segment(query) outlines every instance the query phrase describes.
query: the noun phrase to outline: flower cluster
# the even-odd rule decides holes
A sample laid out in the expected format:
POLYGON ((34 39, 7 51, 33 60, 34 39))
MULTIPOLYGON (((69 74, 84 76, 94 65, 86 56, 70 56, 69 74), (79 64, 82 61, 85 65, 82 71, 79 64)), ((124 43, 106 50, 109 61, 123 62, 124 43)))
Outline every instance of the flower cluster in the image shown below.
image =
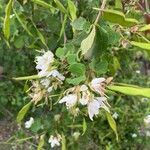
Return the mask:
POLYGON ((36 59, 36 68, 39 72, 38 73, 39 77, 45 77, 45 78, 41 80, 41 84, 46 88, 48 88, 48 91, 51 92, 53 87, 54 86, 50 86, 50 84, 52 85, 51 81, 55 81, 53 80, 59 81, 61 82, 65 80, 65 77, 56 69, 57 67, 55 63, 55 59, 53 53, 50 51, 45 52, 42 56, 37 56, 36 59))
POLYGON ((67 90, 66 89, 65 96, 58 102, 61 103, 65 103, 67 108, 68 109, 70 110, 76 108, 77 110, 77 104, 80 104, 84 106, 87 106, 88 114, 89 114, 89 118, 93 121, 93 119, 94 115, 98 115, 99 113, 99 109, 102 108, 109 112, 109 104, 107 102, 107 98, 105 96, 105 78, 95 78, 87 85, 83 84, 83 85, 73 87, 67 90), (95 96, 95 93, 96 93, 100 95, 99 97, 95 96), (95 92, 94 94, 93 91, 95 92))

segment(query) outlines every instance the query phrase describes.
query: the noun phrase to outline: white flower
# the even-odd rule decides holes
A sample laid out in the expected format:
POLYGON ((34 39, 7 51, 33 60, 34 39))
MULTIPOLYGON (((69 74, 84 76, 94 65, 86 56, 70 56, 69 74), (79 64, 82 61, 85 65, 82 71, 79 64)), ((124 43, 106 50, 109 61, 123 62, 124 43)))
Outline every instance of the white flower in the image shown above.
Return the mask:
POLYGON ((147 115, 144 120, 144 122, 146 126, 150 126, 150 115, 147 115))
POLYGON ((44 55, 36 57, 36 65, 37 63, 36 69, 40 70, 44 72, 45 71, 46 72, 49 68, 50 64, 54 62, 54 56, 52 52, 50 51, 48 51, 44 53, 44 55))
POLYGON ((30 117, 30 120, 25 122, 25 128, 27 128, 27 129, 31 127, 34 122, 34 118, 30 117))
POLYGON ((88 103, 88 113, 91 120, 93 121, 93 117, 94 115, 98 115, 99 113, 100 103, 96 100, 94 100, 88 103))
POLYGON ((56 136, 58 137, 54 137, 53 135, 51 135, 48 141, 51 145, 52 148, 56 146, 60 146, 60 144, 61 136, 59 135, 56 136))
POLYGON ((140 74, 140 70, 136 70, 136 73, 139 74, 140 74))
POLYGON ((111 116, 115 119, 117 119, 119 116, 120 115, 116 112, 111 116))
POLYGON ((97 99, 99 103, 101 108, 105 109, 107 112, 110 112, 109 108, 107 107, 105 103, 107 103, 108 106, 107 99, 106 97, 96 97, 96 101, 97 99))
POLYGON ((61 80, 63 81, 65 78, 60 72, 59 74, 59 70, 58 72, 55 68, 54 70, 50 71, 47 76, 49 77, 50 76, 55 77, 56 79, 56 77, 61 80))
POLYGON ((104 95, 104 87, 103 89, 102 85, 105 80, 105 78, 95 78, 91 81, 91 85, 92 89, 101 95, 104 95))
POLYGON ((77 95, 75 94, 71 94, 67 95, 60 100, 59 103, 66 103, 66 105, 68 109, 72 107, 76 104, 77 100, 77 95))
POLYGON ((49 84, 50 84, 50 80, 48 79, 43 79, 39 82, 44 86, 46 87, 44 88, 48 88, 49 84))
POLYGON ((132 136, 132 138, 136 138, 137 136, 138 135, 134 133, 130 136, 132 136))

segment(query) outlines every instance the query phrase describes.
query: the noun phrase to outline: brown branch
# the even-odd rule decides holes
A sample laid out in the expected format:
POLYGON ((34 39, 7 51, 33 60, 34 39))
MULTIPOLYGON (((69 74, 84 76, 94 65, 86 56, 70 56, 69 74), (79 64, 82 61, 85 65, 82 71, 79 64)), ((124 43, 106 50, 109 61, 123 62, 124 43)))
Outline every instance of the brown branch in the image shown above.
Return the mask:
POLYGON ((100 8, 99 12, 94 23, 96 25, 98 22, 102 13, 102 12, 105 7, 107 0, 103 0, 101 5, 100 8))

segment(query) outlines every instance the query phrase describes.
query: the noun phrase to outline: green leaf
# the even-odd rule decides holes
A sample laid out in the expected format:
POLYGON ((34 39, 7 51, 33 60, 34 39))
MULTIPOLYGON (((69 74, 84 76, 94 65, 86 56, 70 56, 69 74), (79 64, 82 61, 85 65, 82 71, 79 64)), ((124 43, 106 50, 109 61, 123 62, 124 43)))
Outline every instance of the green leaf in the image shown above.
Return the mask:
POLYGON ((109 112, 105 111, 108 122, 110 126, 114 132, 116 136, 116 140, 118 141, 118 136, 116 122, 115 121, 109 112))
POLYGON ((126 95, 138 96, 142 96, 150 98, 150 88, 144 88, 133 85, 130 85, 126 84, 124 85, 119 85, 121 86, 117 85, 112 85, 108 86, 108 89, 114 91, 122 93, 126 95))
POLYGON ((55 55, 59 58, 63 58, 64 57, 66 53, 64 48, 59 47, 59 49, 58 47, 55 53, 55 55))
POLYGON ((55 8, 51 5, 47 3, 42 0, 31 0, 32 2, 41 6, 44 8, 48 9, 53 12, 54 12, 55 8))
POLYGON ((75 54, 68 54, 67 57, 67 61, 69 64, 73 64, 77 62, 77 55, 75 54))
POLYGON ((130 27, 138 24, 139 23, 136 19, 132 18, 126 18, 124 14, 122 12, 114 10, 109 10, 105 9, 104 11, 103 9, 103 17, 107 20, 113 23, 116 23, 123 26, 130 27))
POLYGON ((94 25, 90 33, 81 43, 81 47, 80 47, 82 51, 82 55, 85 55, 87 52, 88 54, 88 52, 92 46, 93 45, 96 33, 96 28, 94 25))
POLYGON ((75 19, 71 24, 74 29, 77 30, 82 31, 82 30, 86 32, 89 28, 90 27, 90 23, 86 21, 86 19, 82 17, 78 17, 80 18, 75 19))
POLYGON ((43 148, 45 141, 44 140, 45 134, 44 134, 40 136, 40 140, 38 145, 37 150, 43 150, 43 148))
POLYGON ((40 118, 37 118, 34 122, 32 126, 31 127, 31 131, 35 133, 36 133, 41 129, 43 129, 43 126, 40 118))
POLYGON ((58 9, 64 13, 67 14, 67 11, 63 5, 59 0, 54 0, 54 1, 56 4, 58 9))
POLYGON ((19 37, 15 38, 14 42, 14 46, 19 49, 23 47, 24 45, 24 36, 17 36, 19 37))
POLYGON ((12 6, 13 0, 9 0, 8 4, 6 6, 5 11, 5 15, 3 27, 4 37, 5 35, 6 40, 8 40, 10 36, 10 17, 12 6))
POLYGON ((64 135, 62 133, 62 140, 61 141, 62 145, 61 150, 66 150, 66 139, 64 135))
POLYGON ((33 103, 31 102, 30 102, 24 106, 23 107, 19 112, 17 116, 17 122, 20 123, 24 118, 26 114, 30 108, 31 104, 33 103))
POLYGON ((84 135, 87 129, 87 126, 85 118, 83 118, 83 124, 82 122, 83 131, 82 135, 84 135))
POLYGON ((46 41, 43 35, 42 34, 37 28, 33 21, 32 22, 32 23, 34 27, 36 30, 37 34, 39 37, 39 38, 43 44, 47 47, 48 47, 46 43, 46 41))
POLYGON ((131 45, 141 48, 141 49, 150 51, 150 43, 145 43, 133 41, 129 42, 131 43, 131 45))
POLYGON ((67 20, 67 15, 65 13, 64 18, 62 24, 62 25, 60 33, 58 41, 59 39, 60 41, 60 39, 64 33, 65 31, 66 24, 67 20))
POLYGON ((69 71, 78 77, 78 76, 82 76, 86 74, 85 73, 86 69, 84 64, 78 63, 73 63, 75 64, 71 64, 69 67, 69 71))
POLYGON ((81 76, 76 78, 70 79, 72 78, 67 78, 66 81, 68 84, 77 85, 79 85, 81 82, 86 80, 86 76, 81 76))
POLYGON ((68 4, 69 12, 71 16, 73 22, 77 17, 76 16, 76 14, 77 10, 75 4, 72 2, 74 1, 68 0, 68 4))
POLYGON ((27 27, 23 21, 19 16, 15 10, 13 10, 14 14, 15 14, 17 19, 22 26, 24 30, 29 34, 27 35, 33 36, 31 32, 29 31, 27 27))
POLYGON ((150 30, 150 24, 144 26, 140 28, 139 27, 139 31, 143 32, 149 30, 150 30))

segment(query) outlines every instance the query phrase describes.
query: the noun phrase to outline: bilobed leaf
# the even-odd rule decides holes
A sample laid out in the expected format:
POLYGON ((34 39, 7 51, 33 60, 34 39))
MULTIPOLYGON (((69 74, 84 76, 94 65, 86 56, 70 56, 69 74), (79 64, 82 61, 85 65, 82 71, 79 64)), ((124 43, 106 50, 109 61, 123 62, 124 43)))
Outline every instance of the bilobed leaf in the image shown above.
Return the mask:
POLYGON ((141 48, 141 49, 150 51, 150 43, 145 43, 133 41, 129 42, 131 43, 131 45, 141 48))
POLYGON ((81 47, 80 47, 82 51, 82 55, 85 55, 92 46, 93 45, 96 33, 96 28, 94 25, 90 33, 81 43, 81 47))
POLYGON ((86 80, 86 76, 81 76, 79 77, 71 79, 73 78, 67 78, 66 81, 68 84, 77 85, 78 85, 82 82, 86 80))
POLYGON ((112 85, 108 86, 108 89, 114 91, 122 93, 126 95, 138 96, 142 96, 150 98, 150 88, 144 88, 132 85, 124 84, 126 85, 121 84, 123 85, 118 86, 120 85, 112 85))
POLYGON ((73 63, 75 64, 71 64, 69 67, 69 71, 78 77, 78 76, 82 76, 85 75, 85 70, 86 72, 85 68, 86 69, 84 64, 80 63, 73 63))
POLYGON ((38 145, 37 150, 43 150, 44 142, 45 144, 44 138, 45 134, 44 134, 40 136, 40 140, 38 145))
POLYGON ((144 26, 140 28, 139 27, 139 31, 143 32, 144 31, 150 30, 150 24, 144 26))
POLYGON ((64 48, 59 47, 59 49, 58 47, 55 53, 55 55, 59 58, 63 58, 65 56, 65 52, 66 53, 64 48))
POLYGON ((63 5, 59 0, 54 0, 54 1, 56 4, 58 9, 64 13, 67 14, 67 11, 63 5))
POLYGON ((69 12, 71 16, 72 21, 73 21, 77 18, 76 15, 77 10, 75 5, 72 0, 68 0, 68 4, 69 12))
POLYGON ((108 122, 110 126, 114 132, 116 136, 116 140, 118 141, 118 136, 116 122, 115 121, 109 112, 105 111, 108 122))
POLYGON ((83 118, 83 123, 82 124, 83 128, 83 132, 82 135, 84 135, 87 129, 87 126, 85 118, 83 118))
POLYGON ((27 27, 24 23, 23 21, 19 16, 15 10, 13 10, 14 14, 15 14, 17 19, 22 26, 25 31, 31 36, 33 36, 31 32, 29 31, 27 27))
POLYGON ((62 133, 62 137, 61 144, 62 142, 61 150, 66 150, 66 139, 64 135, 62 133))
POLYGON ((17 116, 17 122, 20 123, 24 118, 24 117, 30 108, 30 107, 32 103, 33 102, 29 102, 29 103, 22 107, 22 108, 19 112, 17 116))
POLYGON ((75 54, 68 54, 67 57, 67 61, 69 64, 73 64, 77 62, 77 55, 75 54))
POLYGON ((12 6, 13 0, 9 0, 8 4, 6 6, 5 11, 5 15, 3 27, 4 37, 5 35, 6 40, 8 40, 10 36, 10 17, 12 6))

